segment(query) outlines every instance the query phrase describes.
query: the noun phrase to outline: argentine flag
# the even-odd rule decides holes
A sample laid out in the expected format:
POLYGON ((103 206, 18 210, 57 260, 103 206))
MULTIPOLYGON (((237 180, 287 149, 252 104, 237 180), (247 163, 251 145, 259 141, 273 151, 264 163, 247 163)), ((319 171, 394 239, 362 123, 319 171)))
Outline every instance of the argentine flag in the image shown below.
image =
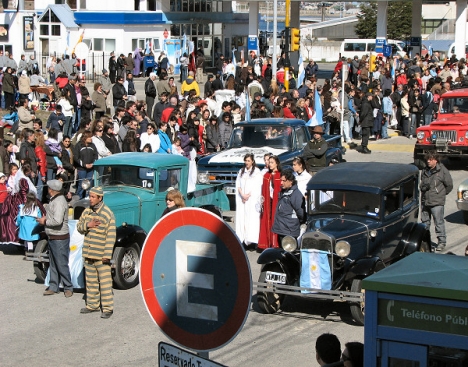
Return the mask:
MULTIPOLYGON (((326 290, 331 290, 331 271, 327 253, 329 252, 311 249, 302 249, 301 251, 302 269, 301 267, 300 286, 302 287, 326 290)), ((314 293, 306 290, 302 290, 301 293, 314 293)))
POLYGON ((246 93, 245 91, 246 96, 246 100, 245 115, 245 121, 250 121, 251 119, 250 101, 249 92, 248 94, 248 90, 246 87, 246 93))
POLYGON ((313 126, 322 125, 323 123, 323 114, 322 107, 320 99, 320 95, 318 93, 317 89, 315 89, 314 101, 314 105, 315 113, 307 123, 306 126, 313 126))
POLYGON ((303 83, 305 76, 305 70, 304 68, 302 54, 300 53, 298 64, 298 74, 297 87, 299 88, 303 83))

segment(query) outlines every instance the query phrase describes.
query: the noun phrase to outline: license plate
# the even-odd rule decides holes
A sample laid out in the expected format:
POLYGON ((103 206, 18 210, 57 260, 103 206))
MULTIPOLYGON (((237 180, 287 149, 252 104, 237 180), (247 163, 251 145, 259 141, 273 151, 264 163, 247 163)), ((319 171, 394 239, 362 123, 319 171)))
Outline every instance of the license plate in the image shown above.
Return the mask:
POLYGON ((268 271, 266 273, 266 279, 265 279, 267 283, 284 284, 286 284, 286 275, 287 274, 268 271))

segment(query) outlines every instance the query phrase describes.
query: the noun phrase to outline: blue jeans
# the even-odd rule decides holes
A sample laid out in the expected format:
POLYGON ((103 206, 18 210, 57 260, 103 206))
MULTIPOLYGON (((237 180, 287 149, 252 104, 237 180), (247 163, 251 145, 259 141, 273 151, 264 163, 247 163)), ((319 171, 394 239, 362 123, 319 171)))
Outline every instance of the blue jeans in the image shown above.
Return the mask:
POLYGON ((181 66, 181 71, 180 82, 182 83, 186 80, 188 73, 188 66, 181 66))
POLYGON ((85 178, 86 179, 90 180, 91 184, 90 188, 93 187, 93 170, 78 170, 78 174, 77 189, 76 193, 80 199, 86 197, 86 192, 82 187, 82 182, 85 178))
POLYGON ((72 285, 69 267, 69 250, 70 238, 63 240, 49 240, 49 254, 50 266, 49 268, 50 272, 49 289, 55 292, 58 292, 60 283, 62 283, 65 290, 73 290, 73 285, 72 285))
POLYGON ((72 135, 73 126, 72 123, 72 116, 67 116, 66 115, 65 120, 63 127, 63 136, 67 136, 71 137, 72 135))
POLYGON ((432 115, 433 114, 429 115, 424 114, 423 117, 424 124, 425 126, 429 125, 432 121, 432 115))
POLYGON ((446 236, 444 216, 444 206, 440 205, 441 206, 426 206, 423 202, 421 212, 421 219, 422 223, 426 225, 429 228, 431 224, 431 217, 435 218, 434 219, 435 227, 435 232, 438 239, 438 244, 446 245, 446 236))
POLYGON ((420 115, 418 114, 411 113, 410 117, 411 119, 410 131, 410 135, 415 135, 416 131, 416 129, 418 126, 419 125, 420 115))
POLYGON ((387 132, 388 127, 388 123, 389 117, 388 115, 384 115, 383 120, 383 124, 381 128, 381 138, 383 139, 387 139, 388 137, 388 130, 387 132))
POLYGON ((353 129, 355 121, 355 119, 354 115, 351 114, 348 121, 349 127, 349 135, 350 139, 353 139, 353 129))

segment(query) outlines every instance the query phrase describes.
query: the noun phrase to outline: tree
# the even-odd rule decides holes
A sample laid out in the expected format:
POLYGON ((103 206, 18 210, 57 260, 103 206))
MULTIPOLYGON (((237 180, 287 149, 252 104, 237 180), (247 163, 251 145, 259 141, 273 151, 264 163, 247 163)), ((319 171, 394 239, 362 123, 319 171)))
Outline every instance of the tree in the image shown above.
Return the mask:
MULTIPOLYGON (((387 10, 387 38, 392 39, 405 39, 409 38, 411 34, 412 12, 412 6, 411 2, 389 2, 387 10)), ((357 16, 358 22, 355 28, 356 35, 361 38, 376 38, 377 24, 377 2, 372 2, 368 3, 360 3, 360 12, 357 16)))

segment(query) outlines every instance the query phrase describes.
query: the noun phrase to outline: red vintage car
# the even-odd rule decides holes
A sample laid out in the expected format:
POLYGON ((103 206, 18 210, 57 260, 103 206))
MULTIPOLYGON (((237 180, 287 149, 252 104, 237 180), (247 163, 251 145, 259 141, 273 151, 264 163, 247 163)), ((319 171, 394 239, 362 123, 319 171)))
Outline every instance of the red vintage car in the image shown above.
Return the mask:
POLYGON ((443 94, 439 104, 439 110, 437 118, 429 125, 419 127, 416 133, 417 141, 414 150, 414 163, 421 169, 425 166, 424 155, 429 151, 436 151, 444 158, 453 159, 468 158, 468 89, 457 89, 443 94))

